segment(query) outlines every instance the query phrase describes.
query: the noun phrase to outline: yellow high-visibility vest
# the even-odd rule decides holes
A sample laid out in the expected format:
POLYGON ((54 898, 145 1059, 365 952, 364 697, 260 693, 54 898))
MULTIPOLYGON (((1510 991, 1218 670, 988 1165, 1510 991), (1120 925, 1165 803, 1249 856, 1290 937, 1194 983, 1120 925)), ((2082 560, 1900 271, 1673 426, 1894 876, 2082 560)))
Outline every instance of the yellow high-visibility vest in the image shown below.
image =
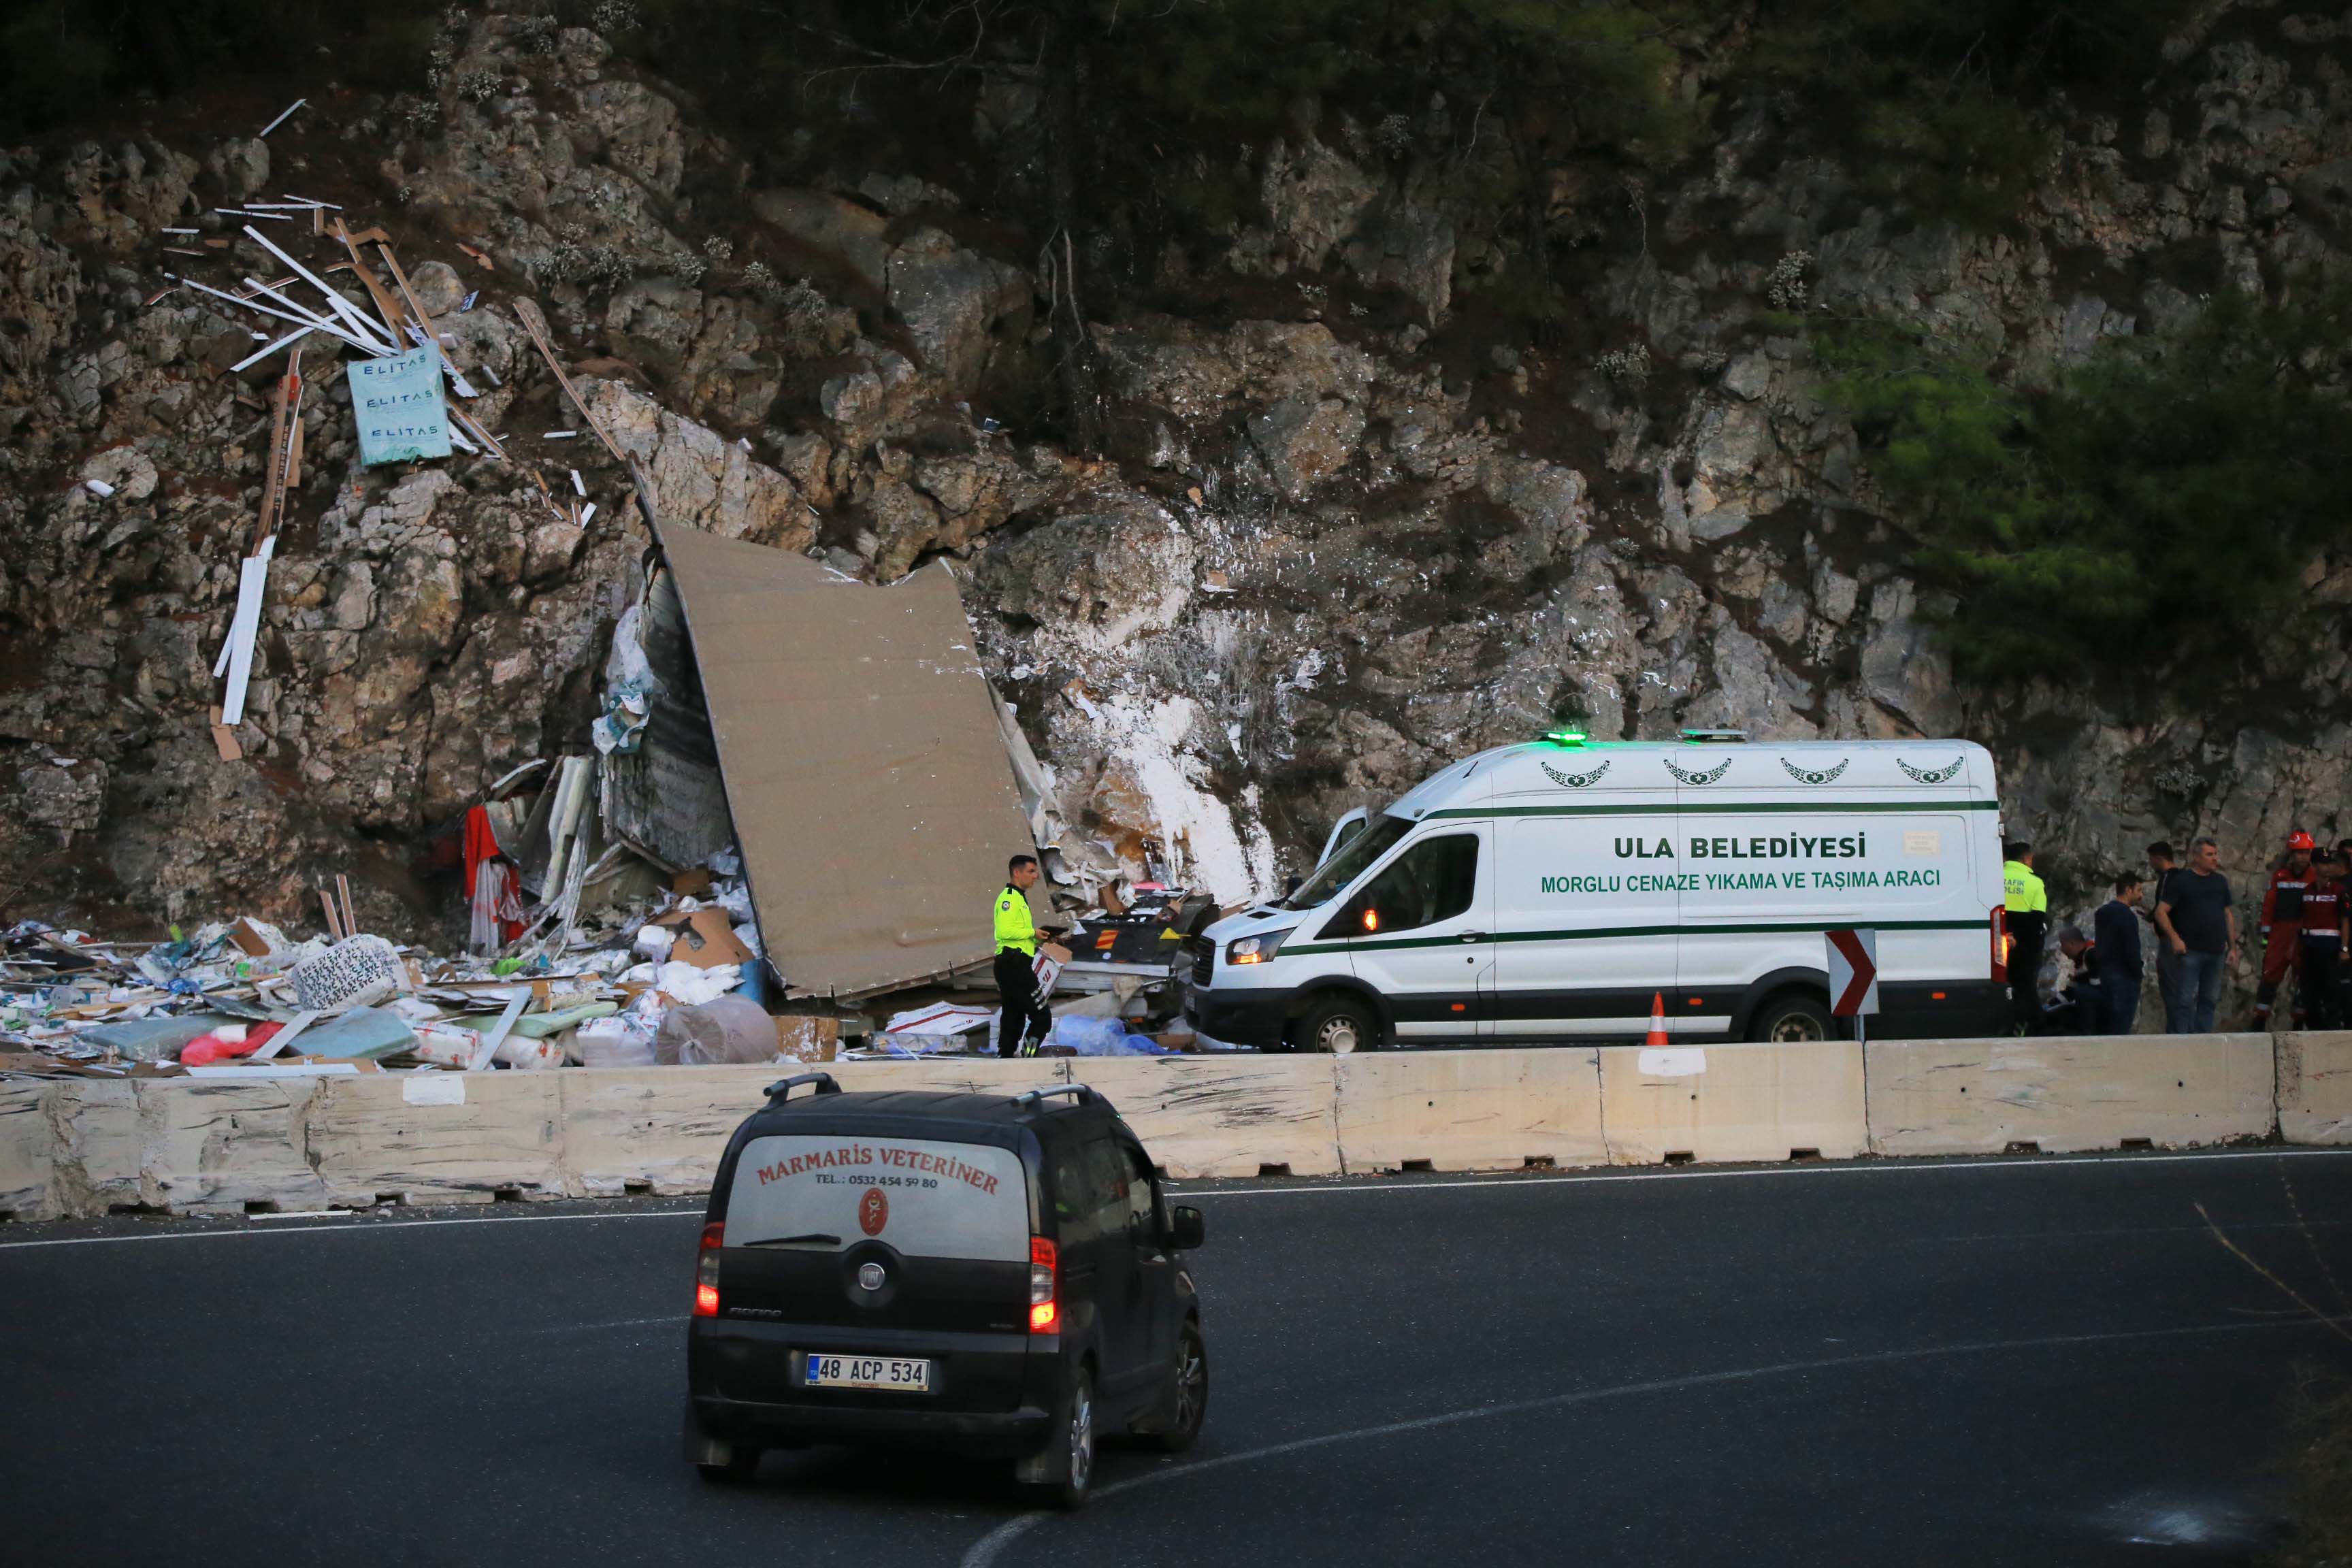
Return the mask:
POLYGON ((1002 889, 994 906, 993 929, 997 951, 1014 950, 1034 957, 1036 950, 1034 916, 1025 894, 1020 889, 1008 884, 1002 889))
POLYGON ((2048 906, 2045 883, 2032 868, 2023 863, 2012 860, 2003 863, 2005 909, 2011 913, 2047 912, 2048 906))

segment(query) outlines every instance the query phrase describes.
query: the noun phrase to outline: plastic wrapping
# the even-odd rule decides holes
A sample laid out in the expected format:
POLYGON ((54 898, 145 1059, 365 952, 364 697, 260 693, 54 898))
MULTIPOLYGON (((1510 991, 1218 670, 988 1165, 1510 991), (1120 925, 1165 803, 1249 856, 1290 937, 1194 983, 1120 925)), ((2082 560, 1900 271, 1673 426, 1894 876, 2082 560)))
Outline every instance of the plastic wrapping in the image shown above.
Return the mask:
POLYGON ((773 1021, 759 1005, 737 994, 724 994, 701 1005, 673 1008, 663 1020, 655 1041, 656 1060, 662 1065, 739 1065, 772 1061, 778 1054, 777 1033, 773 1021))

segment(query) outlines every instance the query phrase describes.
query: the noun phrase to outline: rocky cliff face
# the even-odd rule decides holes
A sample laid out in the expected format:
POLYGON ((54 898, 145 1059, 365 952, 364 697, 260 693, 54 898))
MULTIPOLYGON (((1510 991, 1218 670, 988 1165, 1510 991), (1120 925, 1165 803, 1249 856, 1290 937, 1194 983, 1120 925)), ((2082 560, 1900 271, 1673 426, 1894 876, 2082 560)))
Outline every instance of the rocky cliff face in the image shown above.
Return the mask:
MULTIPOLYGON (((516 4, 451 24, 435 89, 390 99, 331 92, 266 142, 162 128, 0 153, 0 598, 10 663, 0 698, 0 880, 14 912, 146 925, 230 910, 298 916, 319 873, 350 870, 373 924, 415 931, 456 914, 432 854, 486 783, 530 758, 583 748, 606 644, 645 546, 616 466, 575 425, 508 303, 536 297, 601 420, 651 475, 666 514, 888 581, 942 551, 957 558, 989 668, 1051 773, 1076 865, 1166 868, 1236 899, 1304 866, 1337 813, 1396 793, 1451 758, 1577 717, 1600 736, 1655 737, 1701 724, 1784 737, 1970 734, 2001 755, 2011 827, 2035 836, 2075 902, 2151 837, 2211 830, 2249 870, 2291 824, 2352 832, 2342 718, 2256 725, 2236 707, 2128 728, 2063 689, 1991 700, 1955 687, 1844 420, 1824 406, 1793 313, 1815 308, 1943 324, 2007 340, 2028 374, 2195 310, 2188 261, 2257 289, 2300 264, 2334 265, 2352 177, 2352 126, 2331 23, 2265 12, 2222 41, 2176 39, 2196 85, 2133 121, 2064 113, 2025 223, 2000 236, 1895 223, 1832 162, 1790 156, 1769 108, 1746 110, 1658 189, 1561 192, 1557 223, 1591 222, 1580 331, 1542 344, 1494 327, 1479 291, 1505 239, 1465 200, 1449 106, 1380 133, 1303 106, 1288 135, 1248 152, 1257 209, 1203 245, 1171 247, 1128 299, 1088 303, 1109 439, 1100 457, 1076 457, 1030 427, 1054 330, 1037 257, 965 193, 887 168, 769 185, 669 88, 617 64, 604 40, 516 4), (214 208, 285 190, 390 228, 460 363, 488 371, 473 409, 516 457, 362 470, 341 367, 312 350, 303 410, 310 468, 276 560, 241 763, 216 757, 205 715, 260 481, 276 361, 236 374, 253 324, 164 279, 261 267, 214 208), (577 468, 599 510, 577 528, 539 496, 577 468)), ((2311 649, 2303 688, 2273 693, 2273 714, 2340 714, 2345 647, 2311 649)), ((972 133, 982 153, 1034 106, 984 94, 972 133)))

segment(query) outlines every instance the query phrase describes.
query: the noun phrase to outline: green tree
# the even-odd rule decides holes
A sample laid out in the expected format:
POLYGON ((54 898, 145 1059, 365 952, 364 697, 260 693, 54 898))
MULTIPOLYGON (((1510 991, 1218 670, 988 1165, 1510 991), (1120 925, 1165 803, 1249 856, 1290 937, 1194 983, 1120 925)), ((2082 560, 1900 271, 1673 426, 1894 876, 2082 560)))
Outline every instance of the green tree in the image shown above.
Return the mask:
POLYGON ((1815 331, 1830 396, 1854 418, 1868 469, 1898 505, 1916 542, 1914 569, 1954 595, 1948 628, 1958 670, 1977 681, 2093 679, 2123 694, 2150 698, 2159 682, 2214 682, 2246 675, 2300 623, 2303 574, 2323 553, 2352 547, 2352 409, 2345 399, 2344 347, 2352 330, 2352 302, 2340 293, 2282 307, 2232 293, 2215 296, 2194 324, 2174 339, 2116 342, 2039 389, 2003 384, 1986 357, 1881 323, 1846 322, 1815 331))

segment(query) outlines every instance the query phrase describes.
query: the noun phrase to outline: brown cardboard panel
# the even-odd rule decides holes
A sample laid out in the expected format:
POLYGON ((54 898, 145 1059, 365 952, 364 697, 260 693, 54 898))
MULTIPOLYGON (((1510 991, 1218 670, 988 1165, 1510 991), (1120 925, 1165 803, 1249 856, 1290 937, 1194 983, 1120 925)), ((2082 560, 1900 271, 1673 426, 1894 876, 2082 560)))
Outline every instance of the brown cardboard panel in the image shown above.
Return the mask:
POLYGON ((938 563, 886 589, 852 582, 800 555, 671 524, 658 532, 683 600, 733 817, 764 941, 789 985, 805 993, 855 994, 921 979, 991 957, 990 904, 1012 854, 1034 850, 974 643, 950 568, 938 563))
POLYGON ((708 969, 729 963, 742 964, 752 962, 754 954, 733 934, 731 921, 726 910, 713 905, 689 912, 680 910, 663 916, 649 923, 673 928, 677 933, 668 959, 708 969))

